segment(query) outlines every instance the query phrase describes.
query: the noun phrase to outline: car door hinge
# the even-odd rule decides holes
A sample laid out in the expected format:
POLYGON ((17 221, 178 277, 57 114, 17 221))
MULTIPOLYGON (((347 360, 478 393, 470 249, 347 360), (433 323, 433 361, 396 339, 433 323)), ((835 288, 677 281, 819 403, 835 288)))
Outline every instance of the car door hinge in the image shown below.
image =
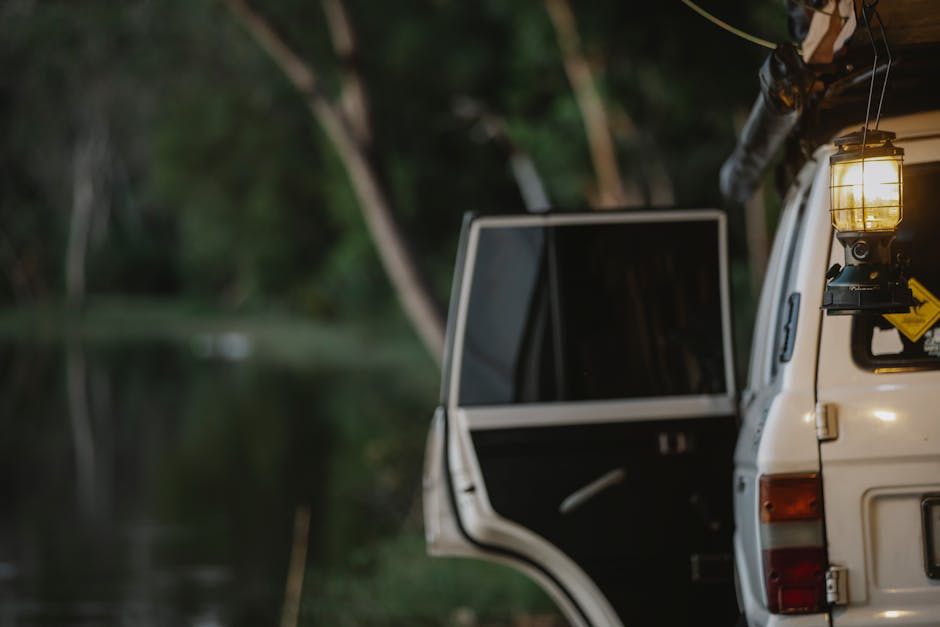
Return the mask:
POLYGON ((833 566, 827 570, 825 578, 827 603, 834 605, 844 605, 848 604, 848 569, 843 566, 833 566))
POLYGON ((819 441, 829 441, 837 439, 839 434, 838 427, 838 418, 837 405, 830 403, 817 403, 815 410, 815 424, 817 437, 819 441))

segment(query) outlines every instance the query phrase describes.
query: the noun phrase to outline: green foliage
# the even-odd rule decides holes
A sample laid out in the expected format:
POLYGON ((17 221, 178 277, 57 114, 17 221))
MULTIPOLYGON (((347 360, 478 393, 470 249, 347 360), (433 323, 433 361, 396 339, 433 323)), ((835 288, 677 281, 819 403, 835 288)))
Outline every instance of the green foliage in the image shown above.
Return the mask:
POLYGON ((416 532, 406 532, 374 549, 351 551, 344 569, 330 572, 315 568, 311 571, 311 581, 302 607, 304 619, 315 625, 389 627, 458 625, 462 616, 465 623, 494 626, 515 624, 506 619, 531 615, 555 616, 554 626, 562 624, 552 602, 543 591, 521 574, 506 567, 476 560, 432 558, 426 555, 423 537, 416 532))
MULTIPOLYGON (((66 2, 10 4, 0 25, 0 58, 8 70, 0 83, 4 138, 0 151, 4 180, 0 202, 0 254, 8 270, 0 282, 0 302, 52 296, 59 291, 72 202, 72 159, 77 143, 103 118, 110 156, 101 178, 88 269, 91 292, 175 295, 235 308, 277 304, 320 317, 381 316, 395 305, 342 166, 300 97, 220 2, 66 2)), ((378 4, 358 0, 349 3, 371 107, 375 161, 419 263, 441 301, 446 300, 457 228, 463 211, 516 211, 522 206, 502 148, 481 141, 472 121, 456 115, 455 101, 470 97, 507 122, 511 138, 533 157, 557 206, 582 208, 593 178, 581 117, 568 84, 552 26, 541 3, 425 1, 378 4)), ((756 93, 756 68, 764 52, 715 28, 679 5, 609 3, 577 8, 582 41, 616 120, 621 109, 641 132, 617 131, 622 171, 628 179, 644 182, 651 152, 663 159, 681 205, 717 203, 716 169, 733 144, 733 126, 756 93)), ((320 72, 325 91, 338 94, 340 74, 319 5, 295 0, 257 6, 291 45, 320 72)), ((783 10, 773 3, 724 0, 708 7, 741 27, 772 37, 783 33, 783 10)))

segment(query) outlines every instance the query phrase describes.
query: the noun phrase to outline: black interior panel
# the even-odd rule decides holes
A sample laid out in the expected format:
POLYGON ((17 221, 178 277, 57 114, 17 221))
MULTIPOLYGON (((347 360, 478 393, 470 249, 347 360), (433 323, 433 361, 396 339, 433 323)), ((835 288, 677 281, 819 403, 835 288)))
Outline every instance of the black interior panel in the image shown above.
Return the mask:
POLYGON ((471 433, 494 511, 544 537, 578 563, 601 589, 627 625, 732 625, 738 614, 732 574, 732 464, 737 422, 730 417, 515 429, 476 430, 471 433), (562 515, 558 508, 566 497, 617 468, 625 470, 625 480, 602 491, 572 511, 562 515))

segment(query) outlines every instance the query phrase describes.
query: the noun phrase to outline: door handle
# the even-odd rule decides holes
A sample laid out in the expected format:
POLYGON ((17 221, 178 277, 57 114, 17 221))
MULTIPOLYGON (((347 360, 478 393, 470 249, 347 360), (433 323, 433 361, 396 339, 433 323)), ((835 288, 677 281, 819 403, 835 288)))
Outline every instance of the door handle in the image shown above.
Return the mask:
POLYGON ((601 492, 609 488, 622 482, 626 477, 626 471, 623 467, 609 471, 571 494, 562 501, 559 507, 560 514, 567 514, 573 511, 601 492))

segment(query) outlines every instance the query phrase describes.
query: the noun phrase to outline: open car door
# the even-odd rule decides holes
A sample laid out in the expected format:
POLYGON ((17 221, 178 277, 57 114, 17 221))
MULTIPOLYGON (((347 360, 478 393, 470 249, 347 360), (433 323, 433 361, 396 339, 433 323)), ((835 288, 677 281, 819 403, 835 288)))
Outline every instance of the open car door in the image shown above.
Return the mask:
POLYGON ((450 309, 441 402, 433 420, 425 465, 425 516, 427 540, 432 553, 481 556, 509 563, 529 574, 552 594, 573 626, 733 624, 737 615, 732 568, 732 462, 736 429, 725 216, 714 210, 663 211, 468 217, 463 228, 450 309))

